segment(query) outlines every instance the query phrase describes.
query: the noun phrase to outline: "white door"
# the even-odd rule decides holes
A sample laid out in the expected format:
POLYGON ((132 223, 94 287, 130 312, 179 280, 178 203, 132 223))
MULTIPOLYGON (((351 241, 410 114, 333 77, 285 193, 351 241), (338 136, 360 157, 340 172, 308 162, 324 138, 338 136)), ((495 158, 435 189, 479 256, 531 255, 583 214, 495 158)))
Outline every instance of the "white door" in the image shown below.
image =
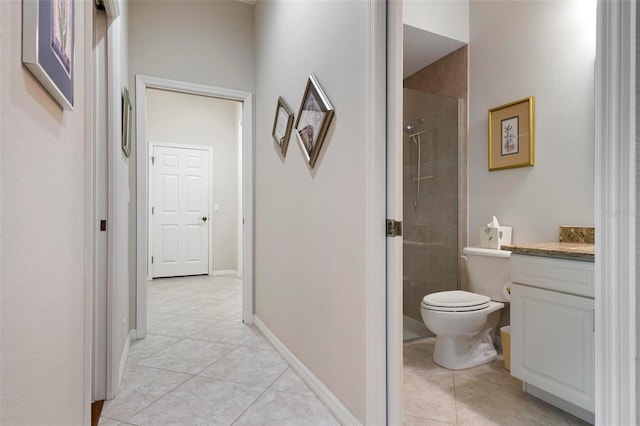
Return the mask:
POLYGON ((209 274, 209 202, 210 150, 204 149, 179 148, 153 145, 153 194, 152 209, 153 227, 152 278, 209 274))

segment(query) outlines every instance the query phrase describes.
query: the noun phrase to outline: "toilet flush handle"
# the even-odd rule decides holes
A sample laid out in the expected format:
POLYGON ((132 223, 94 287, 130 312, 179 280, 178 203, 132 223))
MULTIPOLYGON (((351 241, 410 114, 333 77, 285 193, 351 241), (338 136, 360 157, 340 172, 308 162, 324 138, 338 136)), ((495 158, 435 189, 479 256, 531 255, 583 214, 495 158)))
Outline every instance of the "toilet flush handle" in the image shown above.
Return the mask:
POLYGON ((461 258, 465 260, 466 261, 470 260, 469 259, 468 256, 467 256, 463 254, 462 256, 461 254, 461 258))

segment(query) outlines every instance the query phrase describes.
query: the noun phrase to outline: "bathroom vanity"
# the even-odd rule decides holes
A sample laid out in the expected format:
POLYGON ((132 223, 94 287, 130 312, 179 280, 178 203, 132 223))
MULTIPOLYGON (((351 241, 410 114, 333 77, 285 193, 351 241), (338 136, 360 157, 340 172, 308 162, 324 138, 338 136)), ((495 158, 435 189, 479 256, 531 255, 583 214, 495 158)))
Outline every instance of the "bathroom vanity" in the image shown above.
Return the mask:
POLYGON ((523 381, 523 390, 588 422, 594 423, 594 332, 595 328, 594 250, 592 244, 552 243, 501 247, 511 251, 511 375, 523 381))

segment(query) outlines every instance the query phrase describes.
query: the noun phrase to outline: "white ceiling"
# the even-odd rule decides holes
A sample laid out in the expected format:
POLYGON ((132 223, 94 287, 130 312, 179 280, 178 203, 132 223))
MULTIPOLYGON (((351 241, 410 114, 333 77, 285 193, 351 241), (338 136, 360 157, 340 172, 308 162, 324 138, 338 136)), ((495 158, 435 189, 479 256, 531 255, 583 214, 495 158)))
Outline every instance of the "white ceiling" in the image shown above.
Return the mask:
POLYGON ((403 27, 403 79, 411 75, 432 63, 454 51, 464 46, 466 43, 422 30, 405 24, 403 27))

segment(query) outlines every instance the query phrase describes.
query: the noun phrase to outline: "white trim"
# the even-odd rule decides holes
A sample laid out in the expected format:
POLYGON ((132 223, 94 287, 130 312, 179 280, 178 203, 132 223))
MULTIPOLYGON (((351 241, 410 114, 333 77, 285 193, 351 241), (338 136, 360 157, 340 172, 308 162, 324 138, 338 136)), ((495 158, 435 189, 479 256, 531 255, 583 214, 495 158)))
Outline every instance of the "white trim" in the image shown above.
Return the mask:
POLYGON ((365 197, 366 209, 365 223, 366 235, 365 263, 366 277, 366 333, 365 337, 366 345, 366 398, 365 423, 373 425, 385 424, 387 419, 386 336, 386 281, 385 277, 386 241, 385 231, 386 205, 386 50, 386 2, 368 2, 367 11, 367 41, 368 46, 366 58, 367 63, 365 79, 367 86, 365 140, 370 141, 366 153, 365 165, 366 187, 365 197))
POLYGON ((265 324, 254 314, 254 324, 267 340, 284 359, 295 372, 317 397, 337 419, 343 425, 362 425, 359 421, 321 381, 291 352, 287 348, 265 324))
POLYGON ((254 171, 253 156, 253 94, 248 92, 184 82, 140 75, 136 75, 136 123, 137 169, 137 283, 137 338, 146 337, 147 328, 146 315, 146 286, 148 266, 147 235, 148 201, 148 158, 146 120, 146 88, 161 89, 184 93, 213 97, 242 102, 243 136, 243 214, 244 221, 243 242, 243 298, 243 321, 248 324, 253 323, 253 178, 254 171))
POLYGON ((523 391, 535 397, 567 412, 590 424, 595 424, 595 417, 594 413, 584 409, 567 401, 547 392, 528 383, 523 382, 522 387, 523 391))
POLYGON ((134 337, 136 333, 134 330, 130 330, 126 337, 125 343, 123 349, 120 359, 118 371, 119 377, 121 383, 123 378, 129 351, 132 337, 134 337))
POLYGON ((241 276, 237 270, 215 270, 209 275, 216 276, 234 276, 238 278, 241 278, 241 276))
POLYGON ((94 273, 94 260, 93 256, 96 239, 95 226, 92 226, 95 210, 94 202, 95 190, 95 162, 94 108, 95 90, 93 44, 94 22, 93 15, 95 7, 92 3, 85 3, 85 25, 84 44, 85 65, 84 69, 85 79, 85 141, 92 141, 86 144, 85 155, 85 186, 84 190, 85 200, 85 269, 84 273, 85 291, 84 302, 85 306, 84 333, 85 344, 84 353, 84 391, 83 413, 84 424, 89 424, 91 420, 91 404, 93 400, 93 385, 92 381, 93 371, 93 326, 94 322, 93 313, 94 273))
POLYGON ((107 215, 109 227, 107 249, 108 254, 107 269, 107 399, 113 399, 119 392, 122 376, 119 370, 121 354, 114 352, 119 345, 115 344, 115 330, 120 330, 122 326, 116 314, 117 307, 115 301, 115 278, 117 274, 116 254, 117 240, 117 223, 116 219, 117 203, 116 188, 118 174, 116 160, 116 155, 120 152, 114 148, 120 146, 121 137, 120 124, 121 108, 120 51, 121 23, 117 16, 110 15, 109 12, 119 12, 117 5, 107 9, 107 134, 107 171, 108 175, 107 202, 107 215))
MULTIPOLYGON (((209 247, 208 252, 208 257, 207 274, 213 275, 213 266, 214 252, 213 248, 214 230, 212 218, 213 218, 213 191, 214 187, 213 170, 214 165, 213 160, 213 152, 214 150, 212 146, 200 145, 181 144, 168 142, 156 142, 150 141, 148 145, 150 148, 149 158, 151 159, 155 147, 162 147, 182 149, 199 150, 208 152, 209 162, 209 172, 208 210, 207 215, 211 220, 210 221, 208 240, 209 247)), ((149 173, 148 178, 148 206, 154 205, 154 186, 153 173, 149 173)), ((148 233, 147 247, 153 247, 153 226, 149 226, 148 233)), ((149 259, 148 268, 148 273, 147 280, 153 279, 153 266, 149 259)), ((148 223, 153 225, 153 216, 148 209, 148 223)))
MULTIPOLYGON (((389 219, 402 220, 403 215, 402 204, 402 175, 403 171, 402 140, 403 89, 402 84, 403 68, 403 42, 402 1, 388 1, 388 12, 387 24, 388 31, 387 38, 387 180, 386 184, 387 194, 387 215, 389 219)), ((387 424, 394 425, 403 424, 403 348, 402 344, 403 322, 403 293, 402 282, 403 255, 402 238, 387 238, 386 278, 387 282, 387 401, 388 407, 387 424)))
POLYGON ((596 424, 611 425, 631 425, 636 423, 636 300, 635 285, 636 249, 635 245, 636 231, 635 218, 636 210, 635 93, 635 57, 636 3, 628 1, 612 1, 600 0, 598 4, 595 104, 596 108, 596 230, 596 313, 595 348, 596 380, 595 399, 596 424))

